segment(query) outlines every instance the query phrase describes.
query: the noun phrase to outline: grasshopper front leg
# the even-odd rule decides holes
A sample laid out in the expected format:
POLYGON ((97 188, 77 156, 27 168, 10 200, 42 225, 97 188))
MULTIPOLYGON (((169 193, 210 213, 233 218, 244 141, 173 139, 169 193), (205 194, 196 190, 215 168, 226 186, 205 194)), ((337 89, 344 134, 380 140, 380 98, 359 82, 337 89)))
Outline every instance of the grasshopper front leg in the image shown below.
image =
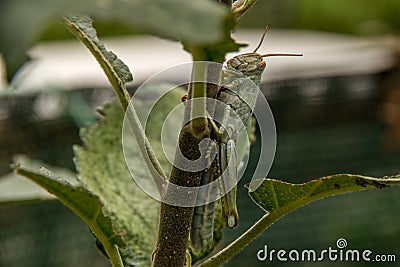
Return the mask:
POLYGON ((220 192, 223 196, 221 200, 223 208, 223 215, 225 219, 225 225, 230 228, 234 228, 237 226, 239 218, 236 203, 236 185, 238 181, 237 166, 237 158, 235 142, 231 137, 236 136, 235 132, 237 131, 235 123, 237 123, 236 121, 231 119, 232 109, 230 105, 225 106, 223 118, 221 123, 221 127, 218 128, 215 123, 211 120, 211 124, 217 134, 219 143, 218 156, 221 179, 220 180, 220 192), (229 188, 233 188, 230 191, 229 188))
POLYGON ((236 164, 236 157, 235 142, 232 140, 230 140, 226 143, 220 144, 219 150, 219 161, 222 177, 220 184, 222 194, 227 193, 222 197, 223 215, 226 220, 226 226, 230 228, 234 228, 237 226, 239 217, 236 204, 236 196, 237 186, 236 186, 238 178, 236 164), (232 184, 235 184, 232 190, 228 191, 232 184))

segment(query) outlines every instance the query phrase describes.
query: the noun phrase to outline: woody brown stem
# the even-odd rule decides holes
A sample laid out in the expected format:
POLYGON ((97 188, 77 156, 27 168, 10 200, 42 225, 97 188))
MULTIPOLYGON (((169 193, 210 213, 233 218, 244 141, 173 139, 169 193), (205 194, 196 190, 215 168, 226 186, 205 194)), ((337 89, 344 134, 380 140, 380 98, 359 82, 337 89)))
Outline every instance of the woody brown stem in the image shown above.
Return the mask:
MULTIPOLYGON (((162 202, 161 206, 159 231, 157 245, 154 254, 154 258, 153 267, 166 267, 168 266, 181 267, 185 265, 185 256, 189 235, 190 228, 194 210, 194 207, 181 207, 168 204, 162 202)), ((201 154, 199 150, 199 144, 202 139, 209 136, 209 131, 204 131, 203 136, 193 136, 190 123, 182 129, 179 140, 179 148, 186 159, 193 160, 200 158, 201 154)), ((176 167, 173 167, 170 178, 170 182, 179 185, 187 187, 196 187, 200 185, 202 171, 193 172, 182 170, 176 167)), ((175 190, 167 190, 165 198, 174 198, 175 190)))

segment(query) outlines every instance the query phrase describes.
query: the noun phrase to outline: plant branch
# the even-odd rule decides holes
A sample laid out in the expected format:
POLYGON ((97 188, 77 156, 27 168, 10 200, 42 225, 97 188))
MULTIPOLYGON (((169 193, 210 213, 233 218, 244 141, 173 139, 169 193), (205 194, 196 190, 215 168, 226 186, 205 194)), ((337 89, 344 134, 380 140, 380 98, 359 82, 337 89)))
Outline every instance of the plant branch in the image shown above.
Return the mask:
MULTIPOLYGON (((189 236, 189 232, 194 211, 194 207, 182 207, 170 205, 163 202, 161 204, 159 230, 157 244, 156 248, 153 255, 154 257, 153 267, 163 267, 168 266, 181 267, 185 266, 186 250, 189 236)), ((178 148, 186 159, 191 160, 197 160, 201 155, 199 149, 199 143, 204 138, 209 137, 209 131, 205 131, 202 136, 194 136, 192 133, 192 126, 189 124, 184 126, 180 134, 178 148)), ((192 172, 178 168, 174 166, 171 172, 170 182, 174 184, 189 187, 199 187, 201 178, 202 171, 192 172)), ((176 193, 173 189, 167 188, 165 198, 174 198, 176 193)), ((197 194, 192 194, 187 196, 188 201, 194 201, 197 194)), ((179 158, 177 157, 174 165, 177 165, 179 158)))
MULTIPOLYGON (((196 64, 196 61, 207 60, 206 55, 201 48, 194 48, 193 57, 192 81, 189 86, 189 99, 194 100, 185 106, 185 117, 194 118, 182 128, 180 135, 178 148, 181 153, 176 153, 176 155, 182 154, 187 160, 193 161, 198 160, 202 156, 199 147, 201 140, 211 137, 207 122, 206 111, 207 83, 197 81, 205 81, 207 76, 207 68, 205 64, 196 64)), ((172 266, 177 267, 184 267, 186 259, 186 252, 194 209, 194 207, 180 207, 162 203, 161 205, 159 229, 157 245, 153 255, 154 259, 153 266, 158 267, 172 266)), ((191 167, 189 165, 187 170, 183 170, 174 166, 183 166, 180 162, 180 157, 176 156, 170 178, 169 182, 178 185, 188 187, 199 187, 203 171, 190 171, 191 167)), ((176 193, 173 189, 167 188, 165 198, 174 198, 176 193)), ((188 201, 192 203, 196 200, 196 194, 193 193, 187 196, 188 201)))

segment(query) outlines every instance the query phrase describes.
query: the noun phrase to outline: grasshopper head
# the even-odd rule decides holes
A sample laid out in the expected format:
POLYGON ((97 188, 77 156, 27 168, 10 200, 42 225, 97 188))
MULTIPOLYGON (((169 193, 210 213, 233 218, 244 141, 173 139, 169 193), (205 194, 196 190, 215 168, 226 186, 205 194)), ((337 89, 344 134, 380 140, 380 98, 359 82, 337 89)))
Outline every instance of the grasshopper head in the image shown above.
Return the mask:
POLYGON ((261 46, 268 29, 268 24, 263 34, 259 43, 252 53, 248 53, 242 54, 234 57, 227 62, 227 68, 231 70, 238 71, 242 73, 247 76, 254 77, 261 77, 262 74, 266 66, 266 62, 262 59, 265 57, 280 56, 302 56, 302 54, 275 53, 265 54, 258 54, 257 51, 261 46))
POLYGON ((229 60, 228 60, 227 64, 228 68, 241 72, 247 76, 253 74, 261 74, 264 70, 266 66, 266 62, 263 60, 263 56, 257 53, 253 52, 251 53, 247 53, 236 56, 229 60))

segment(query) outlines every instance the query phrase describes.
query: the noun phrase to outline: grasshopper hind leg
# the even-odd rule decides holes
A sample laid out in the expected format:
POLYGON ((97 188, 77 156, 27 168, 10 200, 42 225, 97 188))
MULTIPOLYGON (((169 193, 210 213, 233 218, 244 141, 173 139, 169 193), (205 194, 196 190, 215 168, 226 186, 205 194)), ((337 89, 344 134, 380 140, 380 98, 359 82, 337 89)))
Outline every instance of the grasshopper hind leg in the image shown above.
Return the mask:
MULTIPOLYGON (((213 239, 215 205, 215 201, 211 202, 209 200, 212 195, 217 193, 213 191, 210 187, 208 191, 199 191, 197 198, 198 202, 207 203, 207 204, 195 207, 192 222, 190 233, 190 243, 194 253, 197 254, 201 251, 210 247, 213 239)), ((200 185, 204 185, 208 184, 214 180, 217 173, 217 161, 215 160, 210 163, 207 169, 203 172, 200 185)), ((215 148, 215 144, 211 144, 209 145, 207 152, 209 158, 212 152, 215 148)))

